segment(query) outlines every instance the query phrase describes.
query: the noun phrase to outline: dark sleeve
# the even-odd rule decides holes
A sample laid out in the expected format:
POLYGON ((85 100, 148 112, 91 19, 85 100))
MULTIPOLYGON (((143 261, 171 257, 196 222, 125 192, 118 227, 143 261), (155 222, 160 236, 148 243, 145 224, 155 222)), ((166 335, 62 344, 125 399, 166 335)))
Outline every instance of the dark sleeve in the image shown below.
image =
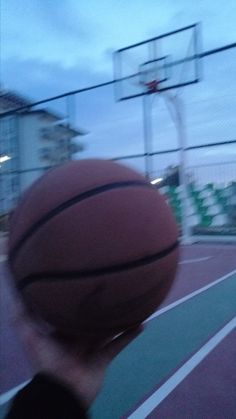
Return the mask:
POLYGON ((83 419, 88 419, 87 413, 84 407, 75 395, 65 386, 52 377, 41 373, 36 375, 32 381, 17 394, 13 401, 9 412, 5 419, 83 419))

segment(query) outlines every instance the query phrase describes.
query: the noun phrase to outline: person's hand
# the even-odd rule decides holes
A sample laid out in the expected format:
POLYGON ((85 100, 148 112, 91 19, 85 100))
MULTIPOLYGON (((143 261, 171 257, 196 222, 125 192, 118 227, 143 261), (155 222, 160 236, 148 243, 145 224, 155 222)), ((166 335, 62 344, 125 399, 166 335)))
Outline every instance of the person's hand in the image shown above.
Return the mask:
POLYGON ((141 325, 127 331, 112 340, 98 344, 93 347, 77 342, 70 343, 65 344, 60 342, 47 333, 43 332, 31 319, 29 316, 22 312, 18 317, 18 323, 23 340, 31 358, 39 372, 44 372, 54 377, 64 384, 71 388, 75 395, 77 395, 87 408, 89 407, 99 392, 102 386, 106 370, 109 364, 114 358, 114 357, 142 332, 143 326, 141 325))

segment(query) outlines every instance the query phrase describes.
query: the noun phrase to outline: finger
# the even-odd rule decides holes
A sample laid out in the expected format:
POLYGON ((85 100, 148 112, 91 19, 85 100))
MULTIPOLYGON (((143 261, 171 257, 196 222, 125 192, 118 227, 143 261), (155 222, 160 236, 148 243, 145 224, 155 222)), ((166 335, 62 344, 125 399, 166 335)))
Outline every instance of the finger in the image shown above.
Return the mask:
POLYGON ((20 329, 24 329, 25 325, 29 328, 33 329, 39 336, 43 336, 48 337, 54 330, 54 328, 47 323, 42 319, 38 317, 36 317, 35 313, 33 313, 27 309, 25 305, 18 301, 15 310, 14 316, 12 319, 15 325, 20 329))
POLYGON ((35 333, 35 329, 33 327, 31 320, 28 316, 24 307, 19 301, 15 307, 15 312, 12 318, 13 323, 17 328, 21 337, 22 337, 24 341, 28 341, 28 337, 32 335, 32 333, 35 333))
POLYGON ((105 361, 109 362, 115 357, 129 344, 139 335, 140 335, 144 328, 144 326, 143 325, 139 325, 131 329, 129 329, 110 342, 103 348, 102 353, 102 358, 103 356, 105 361))
POLYGON ((19 324, 21 324, 22 319, 25 315, 25 310, 24 306, 20 300, 20 299, 15 298, 14 301, 14 305, 12 305, 12 309, 10 317, 10 321, 13 326, 19 326, 19 324))
POLYGON ((43 336, 42 335, 35 324, 27 315, 23 314, 22 313, 21 317, 18 317, 17 322, 18 322, 19 332, 26 346, 30 349, 34 350, 37 346, 39 341, 42 340, 43 336))
POLYGON ((48 331, 44 330, 40 324, 31 317, 23 306, 19 305, 17 308, 17 313, 15 319, 15 324, 17 327, 21 338, 27 351, 31 357, 39 356, 39 355, 46 345, 47 346, 49 343, 49 336, 48 331))
POLYGON ((51 338, 49 334, 42 333, 37 327, 37 324, 36 324, 26 317, 25 319, 22 319, 22 323, 20 329, 20 331, 25 348, 29 357, 35 366, 39 368, 44 368, 49 366, 54 360, 59 358, 63 358, 64 354, 64 351, 59 344, 58 344, 51 338))

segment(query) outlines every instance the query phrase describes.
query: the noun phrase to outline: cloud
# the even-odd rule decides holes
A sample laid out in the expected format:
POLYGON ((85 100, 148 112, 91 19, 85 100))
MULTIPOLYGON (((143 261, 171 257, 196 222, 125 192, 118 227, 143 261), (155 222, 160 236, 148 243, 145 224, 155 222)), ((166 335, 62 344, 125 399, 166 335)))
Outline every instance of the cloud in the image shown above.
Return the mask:
POLYGON ((46 2, 38 1, 38 12, 41 18, 41 23, 47 28, 48 32, 54 33, 61 38, 65 36, 71 38, 76 38, 78 43, 82 41, 90 42, 93 37, 95 32, 99 27, 98 25, 90 24, 84 18, 80 16, 79 11, 77 7, 75 2, 71 0, 67 0, 66 2, 60 2, 60 4, 57 3, 59 2, 49 1, 46 2))
MULTIPOLYGON (((212 7, 212 0, 207 0, 190 3, 185 0, 176 1, 168 0, 157 2, 153 0, 107 1, 107 0, 83 2, 71 0, 60 2, 48 0, 2 0, 5 5, 3 13, 6 18, 3 29, 2 77, 5 87, 27 96, 34 101, 110 80, 112 79, 112 54, 114 50, 196 21, 203 20, 204 50, 234 41, 235 32, 236 4, 230 1, 222 7, 221 2, 216 2, 212 7)), ((78 126, 91 133, 83 139, 87 146, 83 156, 104 156, 111 157, 142 152, 144 148, 143 137, 143 112, 141 99, 115 103, 113 85, 77 95, 73 104, 73 119, 78 126)), ((205 142, 230 140, 235 138, 236 126, 235 113, 236 101, 234 93, 236 67, 233 50, 203 58, 203 81, 196 85, 185 88, 183 92, 183 98, 185 106, 188 144, 193 145, 205 142)), ((153 150, 167 149, 177 146, 177 135, 175 127, 163 106, 154 104, 152 111, 153 150)), ((190 162, 213 161, 221 157, 218 151, 208 150, 189 153, 190 162)), ((154 158, 157 169, 176 162, 179 158, 177 154, 158 157, 154 158)), ((66 100, 62 99, 47 106, 67 115, 66 100)), ((228 151, 224 148, 224 156, 228 155, 228 151)), ((134 161, 141 164, 139 159, 134 161)))
POLYGON ((17 57, 20 59, 39 59, 47 63, 54 62, 60 62, 63 67, 72 66, 79 62, 89 60, 90 52, 96 35, 99 31, 99 25, 95 22, 89 22, 89 16, 85 17, 80 13, 76 2, 71 0, 59 3, 54 1, 24 0, 21 2, 14 0, 2 0, 7 2, 2 11, 2 19, 3 25, 2 34, 2 55, 3 59, 17 57))
MULTIPOLYGON (((115 101, 114 92, 114 85, 75 95, 72 104, 72 118, 77 126, 89 131, 91 133, 83 139, 87 146, 84 154, 115 156, 128 154, 144 150, 142 136, 143 132, 142 123, 142 110, 140 101, 128 101, 118 105, 115 101)), ((5 62, 5 73, 6 87, 29 97, 32 102, 60 94, 64 92, 76 90, 90 85, 107 81, 107 74, 94 71, 87 67, 82 67, 76 66, 72 68, 65 69, 58 63, 52 63, 48 64, 35 60, 26 60, 12 59, 5 62), (16 78, 16 69, 21 76, 16 78)), ((66 99, 64 98, 41 106, 59 112, 62 116, 66 117, 67 113, 67 106, 66 99)))
POLYGON ((172 0, 161 0, 157 2, 153 0, 132 0, 128 2, 113 0, 109 1, 105 0, 82 2, 71 0, 57 2, 52 0, 2 0, 2 58, 10 58, 14 56, 24 59, 39 59, 45 62, 60 62, 63 67, 73 66, 85 62, 91 67, 96 67, 100 71, 107 70, 112 71, 112 66, 109 51, 126 46, 197 21, 203 21, 204 49, 228 42, 233 42, 235 34, 236 3, 232 0, 222 6, 221 1, 216 2, 212 8, 212 0, 199 1, 191 4, 186 0, 180 0, 176 2, 172 0))
POLYGON ((23 94, 31 95, 36 100, 60 94, 71 90, 75 90, 86 86, 103 82, 108 80, 108 74, 94 70, 85 63, 73 66, 65 69, 61 63, 62 62, 55 62, 47 63, 38 59, 21 59, 17 57, 13 57, 2 62, 2 68, 4 84, 6 88, 19 90, 23 94))
MULTIPOLYGON (((106 155, 112 156, 130 154, 142 152, 143 148, 143 124, 142 103, 141 99, 126 101, 116 104, 114 98, 114 85, 76 95, 74 102, 73 118, 78 126, 89 131, 90 135, 85 137, 85 141, 87 145, 85 154, 106 155)), ((221 53, 213 59, 206 61, 206 73, 204 82, 186 88, 183 93, 184 104, 187 114, 186 124, 188 139, 188 144, 192 145, 207 142, 221 141, 233 139, 236 128, 235 114, 236 99, 227 80, 233 80, 235 65, 232 56, 232 62, 221 60, 221 53), (227 78, 220 79, 227 69, 228 74, 227 78)), ((86 66, 76 66, 65 69, 58 63, 47 64, 38 60, 26 60, 12 59, 5 62, 5 78, 8 87, 28 96, 34 101, 63 93, 108 80, 108 73, 99 72, 86 66)), ((152 111, 153 150, 165 149, 177 147, 177 131, 162 101, 154 101, 152 111)), ((51 109, 66 115, 67 111, 65 98, 47 105, 51 109)), ((190 155, 197 156, 196 151, 190 155)))

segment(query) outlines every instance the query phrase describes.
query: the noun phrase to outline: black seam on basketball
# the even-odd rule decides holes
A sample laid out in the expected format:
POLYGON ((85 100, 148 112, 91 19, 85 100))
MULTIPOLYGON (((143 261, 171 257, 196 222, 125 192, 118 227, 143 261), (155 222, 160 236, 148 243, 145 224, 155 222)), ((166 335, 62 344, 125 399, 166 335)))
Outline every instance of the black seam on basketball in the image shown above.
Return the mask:
MULTIPOLYGON (((160 282, 157 281, 156 285, 146 291, 134 297, 128 299, 115 304, 113 301, 112 308, 112 326, 107 326, 107 322, 105 322, 109 308, 102 305, 97 305, 96 322, 99 318, 99 328, 97 323, 96 327, 96 331, 106 332, 110 330, 114 331, 114 327, 120 326, 121 321, 122 323, 122 318, 124 318, 129 314, 136 312, 140 315, 140 306, 147 297, 149 302, 151 297, 157 304, 157 297, 156 292, 158 289, 158 295, 160 295, 160 282)), ((92 292, 87 298, 86 296, 79 305, 79 317, 81 318, 81 322, 79 326, 80 332, 88 332, 88 322, 91 326, 91 318, 94 316, 90 316, 90 311, 88 315, 86 310, 90 310, 91 306, 91 303, 94 304, 94 298, 91 302, 92 292)), ((170 286, 171 281, 169 281, 167 287, 161 288, 162 295, 168 293, 170 286)), ((94 322, 93 324, 93 332, 94 330, 94 322)))
POLYGON ((147 265, 156 261, 163 258, 168 255, 178 247, 179 243, 177 240, 176 242, 167 248, 155 254, 133 261, 111 266, 100 268, 94 270, 76 271, 70 271, 66 272, 64 271, 56 272, 58 271, 50 272, 41 272, 36 274, 32 274, 21 279, 17 286, 19 290, 23 290, 26 286, 30 285, 35 282, 39 281, 50 282, 67 280, 77 280, 84 279, 88 277, 96 277, 101 275, 105 275, 119 272, 126 271, 147 265))
MULTIPOLYGON (((96 323, 96 332, 105 332, 113 331, 114 333, 114 328, 120 328, 121 321, 128 315, 132 315, 136 312, 140 318, 140 307, 146 299, 152 297, 157 301, 156 290, 160 291, 160 282, 153 287, 147 291, 135 297, 124 302, 123 301, 112 306, 112 325, 108 326, 106 321, 107 317, 107 312, 105 311, 101 312, 101 307, 99 306, 98 312, 96 315, 96 322, 99 318, 99 323, 96 323)), ((82 322, 79 327, 81 333, 91 332, 91 328, 88 330, 88 323, 82 322)), ((171 282, 169 282, 167 287, 163 291, 162 297, 166 296, 170 290, 171 282)), ((81 313, 83 312, 83 307, 80 307, 81 313)), ((93 333, 94 331, 94 322, 93 324, 93 333)), ((91 320, 89 320, 90 326, 91 324, 91 320)))
POLYGON ((152 185, 143 181, 128 181, 124 182, 119 182, 103 185, 80 194, 73 197, 59 205, 50 211, 37 221, 24 233, 18 242, 9 253, 9 258, 10 262, 12 262, 20 248, 36 231, 55 216, 59 214, 63 211, 76 204, 84 200, 99 194, 112 190, 117 189, 121 189, 130 187, 134 186, 140 186, 144 187, 153 188, 152 185))

